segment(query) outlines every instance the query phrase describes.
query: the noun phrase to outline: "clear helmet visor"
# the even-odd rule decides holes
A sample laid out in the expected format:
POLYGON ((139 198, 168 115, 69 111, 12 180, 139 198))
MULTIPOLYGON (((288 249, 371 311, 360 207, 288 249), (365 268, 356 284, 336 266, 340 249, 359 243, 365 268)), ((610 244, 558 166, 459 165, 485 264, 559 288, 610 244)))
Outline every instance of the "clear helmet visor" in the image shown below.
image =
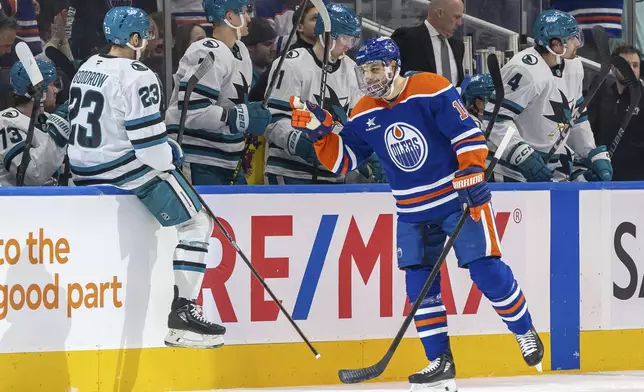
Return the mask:
POLYGON ((335 42, 335 48, 341 48, 345 51, 351 50, 357 47, 360 41, 360 37, 349 36, 347 35, 341 34, 336 37, 335 42))
POLYGON ((355 67, 356 77, 357 75, 358 85, 362 93, 368 96, 376 98, 381 98, 388 94, 396 74, 397 71, 383 61, 375 61, 371 61, 355 67))

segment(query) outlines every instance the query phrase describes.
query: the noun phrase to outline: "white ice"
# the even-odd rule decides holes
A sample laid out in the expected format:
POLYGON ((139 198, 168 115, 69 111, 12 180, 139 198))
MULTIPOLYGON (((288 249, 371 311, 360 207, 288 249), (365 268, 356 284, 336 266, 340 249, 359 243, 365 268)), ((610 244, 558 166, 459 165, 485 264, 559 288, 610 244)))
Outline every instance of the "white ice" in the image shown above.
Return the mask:
MULTIPOLYGON (((644 371, 637 372, 593 373, 577 375, 550 375, 497 378, 457 379, 459 392, 644 392, 644 371)), ((233 392, 252 391, 301 391, 305 392, 324 391, 382 392, 399 392, 408 391, 408 383, 368 383, 367 384, 306 387, 272 388, 254 389, 234 389, 233 392)))

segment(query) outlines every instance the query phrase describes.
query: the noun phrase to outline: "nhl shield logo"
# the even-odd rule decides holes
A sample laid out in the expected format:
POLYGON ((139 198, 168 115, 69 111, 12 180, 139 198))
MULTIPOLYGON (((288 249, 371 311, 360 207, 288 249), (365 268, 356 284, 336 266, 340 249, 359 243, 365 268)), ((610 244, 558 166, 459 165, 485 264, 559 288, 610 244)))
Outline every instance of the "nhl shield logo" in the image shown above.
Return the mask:
POLYGON ((392 161, 400 170, 407 172, 412 172, 418 169, 425 163, 428 153, 428 149, 427 142, 421 133, 418 129, 406 123, 399 122, 391 125, 387 128, 384 134, 385 142, 386 147, 392 161))

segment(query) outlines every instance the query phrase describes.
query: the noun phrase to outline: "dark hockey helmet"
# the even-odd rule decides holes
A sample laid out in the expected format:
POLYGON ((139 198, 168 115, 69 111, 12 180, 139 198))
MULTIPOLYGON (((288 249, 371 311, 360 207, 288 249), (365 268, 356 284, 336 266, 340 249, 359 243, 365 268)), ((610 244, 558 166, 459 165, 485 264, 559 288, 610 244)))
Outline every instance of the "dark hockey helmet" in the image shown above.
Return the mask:
POLYGON ((105 16, 103 24, 103 29, 107 41, 115 45, 123 46, 128 45, 131 36, 136 33, 140 35, 142 39, 149 40, 154 38, 150 24, 148 14, 144 11, 138 8, 123 6, 125 7, 116 7, 109 10, 105 16))
MULTIPOLYGON (((10 73, 10 83, 16 95, 30 97, 29 91, 32 84, 28 74, 22 63, 19 61, 12 66, 10 73)), ((55 82, 57 78, 56 68, 51 63, 37 59, 36 62, 43 77, 43 87, 46 87, 50 84, 55 82)))
POLYGON ((533 29, 533 38, 538 45, 545 47, 550 47, 550 42, 554 39, 558 39, 565 45, 570 38, 576 37, 583 43, 583 39, 578 24, 573 16, 565 12, 552 9, 543 11, 536 20, 533 29))
MULTIPOLYGON (((341 4, 328 4, 326 8, 328 12, 331 24, 331 34, 333 39, 337 39, 339 35, 344 35, 350 37, 356 38, 356 45, 361 36, 361 18, 353 9, 341 4)), ((315 34, 319 36, 324 33, 324 22, 321 13, 319 13, 317 19, 315 27, 315 34)))
POLYGON ((491 76, 488 74, 480 74, 472 77, 467 85, 463 89, 462 97, 465 104, 468 107, 474 104, 475 100, 478 98, 482 99, 487 102, 494 91, 494 85, 491 76))
POLYGON ((248 0, 203 0, 202 5, 209 23, 218 23, 226 21, 226 13, 231 10, 240 15, 244 12, 244 7, 248 7, 248 0))

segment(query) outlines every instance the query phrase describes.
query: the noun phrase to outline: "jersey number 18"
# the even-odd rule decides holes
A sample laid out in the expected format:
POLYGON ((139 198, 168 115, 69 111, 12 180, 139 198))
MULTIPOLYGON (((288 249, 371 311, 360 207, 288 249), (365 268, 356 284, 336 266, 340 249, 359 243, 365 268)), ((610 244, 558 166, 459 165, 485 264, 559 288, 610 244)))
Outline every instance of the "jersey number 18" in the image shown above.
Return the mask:
POLYGON ((98 148, 102 142, 100 119, 104 106, 104 97, 100 92, 93 90, 87 90, 84 95, 80 88, 74 86, 70 91, 69 119, 72 126, 70 137, 70 144, 77 142, 81 146, 87 148, 98 148), (81 109, 87 109, 85 118, 77 118, 81 109))

